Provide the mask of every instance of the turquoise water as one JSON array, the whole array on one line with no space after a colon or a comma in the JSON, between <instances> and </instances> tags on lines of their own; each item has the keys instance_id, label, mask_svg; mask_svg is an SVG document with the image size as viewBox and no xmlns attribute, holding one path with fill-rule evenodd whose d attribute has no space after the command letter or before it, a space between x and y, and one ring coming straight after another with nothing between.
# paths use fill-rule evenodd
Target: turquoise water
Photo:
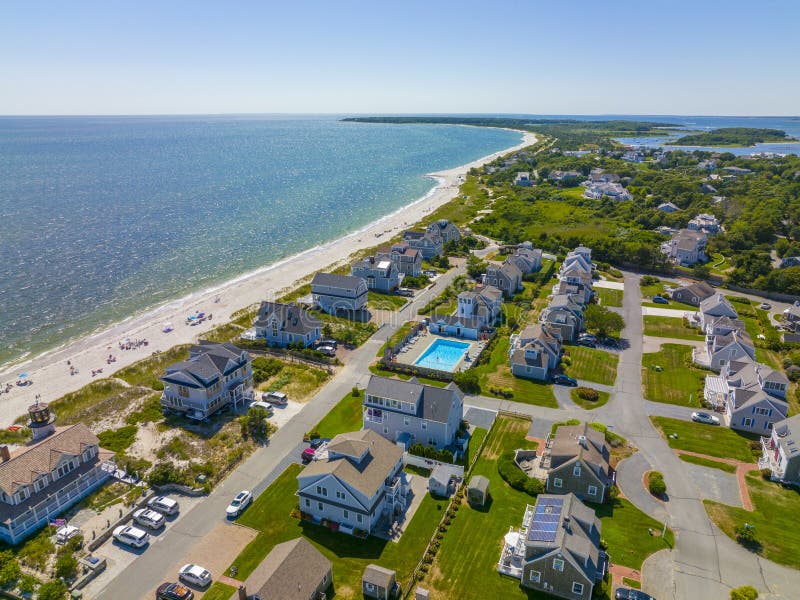
<instances>
[{"instance_id":1,"label":"turquoise water","mask_svg":"<svg viewBox=\"0 0 800 600\"><path fill-rule=\"evenodd\" d=\"M469 349L470 344L451 340L436 339L424 352L414 364L418 366L452 372L455 368L459 361L463 358L465 351Z\"/></svg>"},{"instance_id":2,"label":"turquoise water","mask_svg":"<svg viewBox=\"0 0 800 600\"><path fill-rule=\"evenodd\" d=\"M506 130L424 125L377 125L339 122L336 117L82 117L0 118L0 363L42 351L184 295L219 284L355 230L425 195L435 184L423 174L460 165L520 142L521 135Z\"/></svg>"}]
</instances>

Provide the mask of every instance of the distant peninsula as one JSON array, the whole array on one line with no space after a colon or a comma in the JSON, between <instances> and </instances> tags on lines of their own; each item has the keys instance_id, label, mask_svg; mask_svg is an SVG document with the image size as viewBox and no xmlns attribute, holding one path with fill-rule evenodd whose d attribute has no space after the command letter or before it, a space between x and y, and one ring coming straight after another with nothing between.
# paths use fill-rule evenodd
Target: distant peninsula
<instances>
[{"instance_id":1,"label":"distant peninsula","mask_svg":"<svg viewBox=\"0 0 800 600\"><path fill-rule=\"evenodd\" d=\"M753 146L758 143L771 142L794 142L798 140L787 135L785 131L775 129L735 127L737 128L721 128L706 132L682 136L676 140L669 142L669 145L688 146L717 146L746 147Z\"/></svg>"}]
</instances>

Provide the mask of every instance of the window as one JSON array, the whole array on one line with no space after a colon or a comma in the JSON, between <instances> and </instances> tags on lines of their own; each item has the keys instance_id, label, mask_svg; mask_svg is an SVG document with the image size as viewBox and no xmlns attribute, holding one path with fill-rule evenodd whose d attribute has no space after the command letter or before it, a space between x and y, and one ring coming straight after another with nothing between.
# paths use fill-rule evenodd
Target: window
<instances>
[{"instance_id":1,"label":"window","mask_svg":"<svg viewBox=\"0 0 800 600\"><path fill-rule=\"evenodd\" d=\"M564 560L559 558L555 558L553 561L553 569L559 571L559 572L563 572L564 568Z\"/></svg>"},{"instance_id":2,"label":"window","mask_svg":"<svg viewBox=\"0 0 800 600\"><path fill-rule=\"evenodd\" d=\"M423 420L421 423L421 427L423 430L427 429L427 422Z\"/></svg>"},{"instance_id":3,"label":"window","mask_svg":"<svg viewBox=\"0 0 800 600\"><path fill-rule=\"evenodd\" d=\"M408 417L404 417L404 425L407 426L409 425L409 419Z\"/></svg>"},{"instance_id":4,"label":"window","mask_svg":"<svg viewBox=\"0 0 800 600\"><path fill-rule=\"evenodd\" d=\"M367 591L372 592L376 591L375 590L375 586L374 585L370 583L366 583L365 586Z\"/></svg>"},{"instance_id":5,"label":"window","mask_svg":"<svg viewBox=\"0 0 800 600\"><path fill-rule=\"evenodd\" d=\"M316 486L316 490L317 494L322 496L327 497L328 493L327 492L327 488L320 486Z\"/></svg>"},{"instance_id":6,"label":"window","mask_svg":"<svg viewBox=\"0 0 800 600\"><path fill-rule=\"evenodd\" d=\"M767 416L770 414L770 410L765 408L757 407L755 410L755 414L763 416Z\"/></svg>"},{"instance_id":7,"label":"window","mask_svg":"<svg viewBox=\"0 0 800 600\"><path fill-rule=\"evenodd\" d=\"M383 429L383 433L388 435L389 431L388 427L384 426Z\"/></svg>"},{"instance_id":8,"label":"window","mask_svg":"<svg viewBox=\"0 0 800 600\"><path fill-rule=\"evenodd\" d=\"M538 571L533 571L533 569L530 573L529 578L531 582L535 583L539 583L541 578L541 573Z\"/></svg>"},{"instance_id":9,"label":"window","mask_svg":"<svg viewBox=\"0 0 800 600\"><path fill-rule=\"evenodd\" d=\"M752 427L754 422L755 421L751 418L744 418L741 424L745 427Z\"/></svg>"},{"instance_id":10,"label":"window","mask_svg":"<svg viewBox=\"0 0 800 600\"><path fill-rule=\"evenodd\" d=\"M361 514L357 514L357 521L358 523L362 523L363 519L363 516Z\"/></svg>"},{"instance_id":11,"label":"window","mask_svg":"<svg viewBox=\"0 0 800 600\"><path fill-rule=\"evenodd\" d=\"M562 486L562 479L558 478L554 478L553 481L553 487L557 488L561 488Z\"/></svg>"},{"instance_id":12,"label":"window","mask_svg":"<svg viewBox=\"0 0 800 600\"><path fill-rule=\"evenodd\" d=\"M579 464L575 464L573 470L573 476L578 477L580 477L581 473L581 465Z\"/></svg>"},{"instance_id":13,"label":"window","mask_svg":"<svg viewBox=\"0 0 800 600\"><path fill-rule=\"evenodd\" d=\"M765 428L768 430L772 430L773 426L773 422L766 422L765 424Z\"/></svg>"},{"instance_id":14,"label":"window","mask_svg":"<svg viewBox=\"0 0 800 600\"><path fill-rule=\"evenodd\" d=\"M582 595L583 593L584 587L582 583L574 582L573 583L572 588L572 592L575 594Z\"/></svg>"},{"instance_id":15,"label":"window","mask_svg":"<svg viewBox=\"0 0 800 600\"><path fill-rule=\"evenodd\" d=\"M322 511L323 509L323 504L320 502L318 502L318 510Z\"/></svg>"},{"instance_id":16,"label":"window","mask_svg":"<svg viewBox=\"0 0 800 600\"><path fill-rule=\"evenodd\" d=\"M185 386L179 385L178 388L178 394L183 397L188 397L189 395L189 391L187 387Z\"/></svg>"},{"instance_id":17,"label":"window","mask_svg":"<svg viewBox=\"0 0 800 600\"><path fill-rule=\"evenodd\" d=\"M598 490L596 486L589 485L588 488L588 492L587 490L588 495L594 496L598 494L597 493Z\"/></svg>"},{"instance_id":18,"label":"window","mask_svg":"<svg viewBox=\"0 0 800 600\"><path fill-rule=\"evenodd\" d=\"M327 582L327 574L326 574L322 576L324 577L323 578L322 580L323 584L326 584Z\"/></svg>"},{"instance_id":19,"label":"window","mask_svg":"<svg viewBox=\"0 0 800 600\"><path fill-rule=\"evenodd\" d=\"M306 507L310 507L310 499L306 498L305 501L305 503Z\"/></svg>"},{"instance_id":20,"label":"window","mask_svg":"<svg viewBox=\"0 0 800 600\"><path fill-rule=\"evenodd\" d=\"M349 511L347 510L343 510L343 516L345 519L349 518Z\"/></svg>"},{"instance_id":21,"label":"window","mask_svg":"<svg viewBox=\"0 0 800 600\"><path fill-rule=\"evenodd\" d=\"M346 495L345 493L340 491L336 491L336 495L337 499L346 499Z\"/></svg>"}]
</instances>

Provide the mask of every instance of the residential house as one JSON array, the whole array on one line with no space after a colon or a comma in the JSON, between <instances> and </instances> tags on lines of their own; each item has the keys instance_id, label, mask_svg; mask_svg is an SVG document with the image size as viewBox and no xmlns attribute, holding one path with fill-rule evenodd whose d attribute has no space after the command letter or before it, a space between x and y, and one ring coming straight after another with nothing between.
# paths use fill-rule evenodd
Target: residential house
<instances>
[{"instance_id":1,"label":"residential house","mask_svg":"<svg viewBox=\"0 0 800 600\"><path fill-rule=\"evenodd\" d=\"M729 174L736 176L737 175L745 175L750 174L753 172L749 169L732 166L727 166L722 169Z\"/></svg>"},{"instance_id":2,"label":"residential house","mask_svg":"<svg viewBox=\"0 0 800 600\"><path fill-rule=\"evenodd\" d=\"M433 313L428 321L428 328L431 333L439 335L474 340L483 339L493 328L484 323L477 317L459 316L458 314L448 315Z\"/></svg>"},{"instance_id":3,"label":"residential house","mask_svg":"<svg viewBox=\"0 0 800 600\"><path fill-rule=\"evenodd\" d=\"M621 159L628 162L639 163L644 162L645 158L644 154L641 150L637 149L632 149L625 152L621 157Z\"/></svg>"},{"instance_id":4,"label":"residential house","mask_svg":"<svg viewBox=\"0 0 800 600\"><path fill-rule=\"evenodd\" d=\"M667 226L660 226L656 228L653 230L659 234L671 236L677 232L674 228ZM662 245L662 252L664 251Z\"/></svg>"},{"instance_id":5,"label":"residential house","mask_svg":"<svg viewBox=\"0 0 800 600\"><path fill-rule=\"evenodd\" d=\"M485 285L494 287L502 291L503 295L508 298L512 297L523 288L522 283L522 274L515 261L507 259L502 265L488 264L484 280Z\"/></svg>"},{"instance_id":6,"label":"residential house","mask_svg":"<svg viewBox=\"0 0 800 600\"><path fill-rule=\"evenodd\" d=\"M558 282L553 286L553 294L569 294L575 296L576 301L583 306L589 302L593 295L592 276L591 271L587 272L579 267L576 262L571 265L561 269Z\"/></svg>"},{"instance_id":7,"label":"residential house","mask_svg":"<svg viewBox=\"0 0 800 600\"><path fill-rule=\"evenodd\" d=\"M785 419L787 415L788 405L785 399L790 380L781 372L751 360L746 360L728 362L721 372L720 378L725 382L718 386L725 390L725 413L730 427L742 431L764 435L769 435L775 422ZM708 384L712 376L706 378Z\"/></svg>"},{"instance_id":8,"label":"residential house","mask_svg":"<svg viewBox=\"0 0 800 600\"><path fill-rule=\"evenodd\" d=\"M451 241L459 242L461 239L461 233L456 225L446 219L440 219L430 224L427 228L427 233L434 235L439 235L445 244Z\"/></svg>"},{"instance_id":9,"label":"residential house","mask_svg":"<svg viewBox=\"0 0 800 600\"><path fill-rule=\"evenodd\" d=\"M703 182L701 185L701 192L707 194L715 194L717 193L717 189L708 183Z\"/></svg>"},{"instance_id":10,"label":"residential house","mask_svg":"<svg viewBox=\"0 0 800 600\"><path fill-rule=\"evenodd\" d=\"M727 364L732 361L745 360L755 360L755 348L751 338L746 331L734 330L724 335L708 335L706 342L706 349L709 360L708 366L713 370L718 372Z\"/></svg>"},{"instance_id":11,"label":"residential house","mask_svg":"<svg viewBox=\"0 0 800 600\"><path fill-rule=\"evenodd\" d=\"M164 410L182 414L190 419L203 420L229 405L236 407L253 399L252 363L248 353L229 342L219 343L201 340L199 344L190 348L188 360L169 365L160 379L164 385L160 403Z\"/></svg>"},{"instance_id":12,"label":"residential house","mask_svg":"<svg viewBox=\"0 0 800 600\"><path fill-rule=\"evenodd\" d=\"M720 224L718 220L714 215L703 213L696 216L688 222L687 229L694 231L702 231L710 235L714 235L720 231Z\"/></svg>"},{"instance_id":13,"label":"residential house","mask_svg":"<svg viewBox=\"0 0 800 600\"><path fill-rule=\"evenodd\" d=\"M540 493L534 506L527 505L522 526L518 532L512 531L506 535L498 568L500 572L520 578L522 588L572 600L588 600L592 597L594 586L604 578L608 567L608 556L601 549L601 523L592 509L586 506L573 494L561 496Z\"/></svg>"},{"instance_id":14,"label":"residential house","mask_svg":"<svg viewBox=\"0 0 800 600\"><path fill-rule=\"evenodd\" d=\"M317 318L307 311L293 304L285 304L265 301L260 304L258 313L253 325L255 337L265 339L270 346L286 347L294 343L300 343L305 347L312 346L321 336L322 323Z\"/></svg>"},{"instance_id":15,"label":"residential house","mask_svg":"<svg viewBox=\"0 0 800 600\"><path fill-rule=\"evenodd\" d=\"M789 307L783 311L784 318L787 325L788 326L793 329L796 333L800 333L800 303L795 302L795 304Z\"/></svg>"},{"instance_id":16,"label":"residential house","mask_svg":"<svg viewBox=\"0 0 800 600\"><path fill-rule=\"evenodd\" d=\"M420 275L422 271L422 255L418 250L411 248L406 243L397 243L389 247L380 249L375 256L376 260L382 261L386 260L390 260L397 271L402 274L407 276L416 277Z\"/></svg>"},{"instance_id":17,"label":"residential house","mask_svg":"<svg viewBox=\"0 0 800 600\"><path fill-rule=\"evenodd\" d=\"M19 543L105 483L117 468L113 463L114 453L99 447L99 440L84 423L61 427L55 427L55 416L50 413L47 403L36 403L29 408L29 426L33 432L33 441L12 451L7 445L0 445L0 540L11 545Z\"/></svg>"},{"instance_id":18,"label":"residential house","mask_svg":"<svg viewBox=\"0 0 800 600\"><path fill-rule=\"evenodd\" d=\"M513 254L506 260L514 263L523 275L539 271L541 268L543 251L540 249L533 249L531 242L526 242L514 249Z\"/></svg>"},{"instance_id":19,"label":"residential house","mask_svg":"<svg viewBox=\"0 0 800 600\"><path fill-rule=\"evenodd\" d=\"M547 470L546 491L554 494L573 493L581 499L594 502L604 502L607 489L614 483L614 472L609 463L610 451L603 434L586 423L580 425L559 427L553 436L548 439L540 465Z\"/></svg>"},{"instance_id":20,"label":"residential house","mask_svg":"<svg viewBox=\"0 0 800 600\"><path fill-rule=\"evenodd\" d=\"M665 202L658 205L657 210L667 213L673 213L682 210L672 202Z\"/></svg>"},{"instance_id":21,"label":"residential house","mask_svg":"<svg viewBox=\"0 0 800 600\"><path fill-rule=\"evenodd\" d=\"M738 314L730 302L725 297L722 293L718 293L706 298L700 302L699 309L699 317L701 329L706 333L706 327L714 321L718 317L726 316L732 319L738 319Z\"/></svg>"},{"instance_id":22,"label":"residential house","mask_svg":"<svg viewBox=\"0 0 800 600\"><path fill-rule=\"evenodd\" d=\"M773 480L791 484L800 484L800 415L795 415L774 424L768 437L762 437L762 457L758 463L760 469L769 469Z\"/></svg>"},{"instance_id":23,"label":"residential house","mask_svg":"<svg viewBox=\"0 0 800 600\"><path fill-rule=\"evenodd\" d=\"M364 597L369 598L375 598L379 600L389 600L398 596L400 591L396 579L396 571L388 569L375 564L371 564L366 567L362 576L362 592Z\"/></svg>"},{"instance_id":24,"label":"residential house","mask_svg":"<svg viewBox=\"0 0 800 600\"><path fill-rule=\"evenodd\" d=\"M800 256L792 256L790 257L785 257L781 260L779 268L784 268L800 266Z\"/></svg>"},{"instance_id":25,"label":"residential house","mask_svg":"<svg viewBox=\"0 0 800 600\"><path fill-rule=\"evenodd\" d=\"M392 442L401 442L407 447L414 443L433 446L439 449L453 446L455 439L463 418L463 394L456 384L451 382L444 388L422 384L415 378L406 381L372 375L366 389L363 404L363 428L373 431Z\"/></svg>"},{"instance_id":26,"label":"residential house","mask_svg":"<svg viewBox=\"0 0 800 600\"><path fill-rule=\"evenodd\" d=\"M449 497L455 492L463 478L464 474L464 470L462 466L439 462L436 462L431 472L428 481L428 489L430 493L444 498Z\"/></svg>"},{"instance_id":27,"label":"residential house","mask_svg":"<svg viewBox=\"0 0 800 600\"><path fill-rule=\"evenodd\" d=\"M367 303L368 295L368 286L366 280L360 277L318 272L312 278L311 286L313 302L328 314L336 314L339 310L350 311L358 311L364 309Z\"/></svg>"},{"instance_id":28,"label":"residential house","mask_svg":"<svg viewBox=\"0 0 800 600\"><path fill-rule=\"evenodd\" d=\"M593 268L593 264L591 260L591 249L583 246L579 246L572 251L568 252L560 268L560 273L562 273L569 269L577 268L586 273L591 275Z\"/></svg>"},{"instance_id":29,"label":"residential house","mask_svg":"<svg viewBox=\"0 0 800 600\"><path fill-rule=\"evenodd\" d=\"M707 259L705 252L706 248L707 237L704 232L685 229L681 229L667 242L662 243L661 248L661 252L665 254L676 263L683 266L691 266L699 262L705 262Z\"/></svg>"},{"instance_id":30,"label":"residential house","mask_svg":"<svg viewBox=\"0 0 800 600\"><path fill-rule=\"evenodd\" d=\"M588 199L600 199L603 197L608 197L614 200L621 201L631 200L633 196L625 187L618 183L593 183L586 187L583 196Z\"/></svg>"},{"instance_id":31,"label":"residential house","mask_svg":"<svg viewBox=\"0 0 800 600\"><path fill-rule=\"evenodd\" d=\"M502 311L502 294L499 289L490 285L485 286L479 286L472 290L465 290L458 295L456 314L448 316L439 314L433 314L430 320L429 327L432 333L471 339L478 339L480 333L494 326Z\"/></svg>"},{"instance_id":32,"label":"residential house","mask_svg":"<svg viewBox=\"0 0 800 600\"><path fill-rule=\"evenodd\" d=\"M577 337L578 333L583 330L584 325L583 312L583 307L575 301L574 296L569 294L558 294L553 297L550 303L542 312L540 316L540 322L547 325L549 329L558 331L562 340L574 341Z\"/></svg>"},{"instance_id":33,"label":"residential house","mask_svg":"<svg viewBox=\"0 0 800 600\"><path fill-rule=\"evenodd\" d=\"M436 233L408 230L403 232L402 237L403 242L411 248L419 251L423 259L428 260L443 253L444 239Z\"/></svg>"},{"instance_id":34,"label":"residential house","mask_svg":"<svg viewBox=\"0 0 800 600\"><path fill-rule=\"evenodd\" d=\"M368 256L362 260L354 262L351 266L351 275L362 279L366 281L368 289L374 290L385 293L391 292L400 287L403 276L395 266L390 259L380 259L375 256Z\"/></svg>"},{"instance_id":35,"label":"residential house","mask_svg":"<svg viewBox=\"0 0 800 600\"><path fill-rule=\"evenodd\" d=\"M519 186L528 187L532 185L532 181L530 177L530 172L518 172L515 177L513 182L515 186Z\"/></svg>"},{"instance_id":36,"label":"residential house","mask_svg":"<svg viewBox=\"0 0 800 600\"><path fill-rule=\"evenodd\" d=\"M709 171L713 171L717 165L717 161L712 159L704 160L700 161L697 165L697 169L702 170Z\"/></svg>"},{"instance_id":37,"label":"residential house","mask_svg":"<svg viewBox=\"0 0 800 600\"><path fill-rule=\"evenodd\" d=\"M364 430L336 435L327 445L326 449L298 474L298 497L303 517L319 523L323 520L340 524L338 530L351 533L356 529L371 533L376 531L382 518L392 523L396 515L402 514L406 508L407 481L403 469L403 450L369 428Z\"/></svg>"},{"instance_id":38,"label":"residential house","mask_svg":"<svg viewBox=\"0 0 800 600\"><path fill-rule=\"evenodd\" d=\"M591 183L617 183L621 180L618 174L607 172L600 168L595 168L590 171L588 182ZM587 182L584 182L585 185Z\"/></svg>"},{"instance_id":39,"label":"residential house","mask_svg":"<svg viewBox=\"0 0 800 600\"><path fill-rule=\"evenodd\" d=\"M565 183L573 181L577 181L581 176L580 172L571 170L567 171L559 170L552 170L548 175L548 180L559 183Z\"/></svg>"},{"instance_id":40,"label":"residential house","mask_svg":"<svg viewBox=\"0 0 800 600\"><path fill-rule=\"evenodd\" d=\"M319 600L330 597L328 591L333 583L332 563L305 538L299 537L292 540L277 544L247 578L230 600L236 600L256 598L267 600L277 599L284 600Z\"/></svg>"},{"instance_id":41,"label":"residential house","mask_svg":"<svg viewBox=\"0 0 800 600\"><path fill-rule=\"evenodd\" d=\"M674 289L670 294L673 300L689 305L698 307L702 301L714 295L715 292L712 286L704 282L697 282Z\"/></svg>"},{"instance_id":42,"label":"residential house","mask_svg":"<svg viewBox=\"0 0 800 600\"><path fill-rule=\"evenodd\" d=\"M551 372L557 368L562 350L559 330L552 330L540 324L535 324L524 329L518 334L512 334L509 352L510 369L513 375L522 378L541 380L548 380Z\"/></svg>"}]
</instances>

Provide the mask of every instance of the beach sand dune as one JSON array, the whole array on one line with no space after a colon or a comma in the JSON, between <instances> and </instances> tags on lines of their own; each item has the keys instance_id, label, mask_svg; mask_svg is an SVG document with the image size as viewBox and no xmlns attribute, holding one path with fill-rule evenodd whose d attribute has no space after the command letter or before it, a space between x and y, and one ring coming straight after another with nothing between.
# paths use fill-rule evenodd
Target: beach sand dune
<instances>
[{"instance_id":1,"label":"beach sand dune","mask_svg":"<svg viewBox=\"0 0 800 600\"><path fill-rule=\"evenodd\" d=\"M324 245L319 246L212 290L195 294L114 326L100 333L80 339L62 348L5 369L0 373L0 385L15 381L19 373L26 372L33 385L24 388L16 387L8 394L0 394L0 427L7 427L34 402L37 395L45 402L53 400L94 380L112 375L114 371L149 356L155 351L164 351L175 345L194 342L203 333L229 320L233 312L266 299L277 297L296 282L331 264L346 260L354 252L377 245L385 235L391 237L422 219L429 213L454 198L467 171L503 155L536 142L536 136L522 131L524 140L518 145L455 168L431 174L439 183L432 193L359 231ZM185 325L186 318L198 310L213 314L213 319L194 326ZM118 343L126 339L147 339L149 345L130 350L119 350ZM165 322L171 322L175 330L168 333L161 332ZM112 353L118 360L109 366L105 360ZM70 365L78 370L78 374L70 375ZM102 369L102 373L92 377L92 370Z\"/></svg>"}]
</instances>

